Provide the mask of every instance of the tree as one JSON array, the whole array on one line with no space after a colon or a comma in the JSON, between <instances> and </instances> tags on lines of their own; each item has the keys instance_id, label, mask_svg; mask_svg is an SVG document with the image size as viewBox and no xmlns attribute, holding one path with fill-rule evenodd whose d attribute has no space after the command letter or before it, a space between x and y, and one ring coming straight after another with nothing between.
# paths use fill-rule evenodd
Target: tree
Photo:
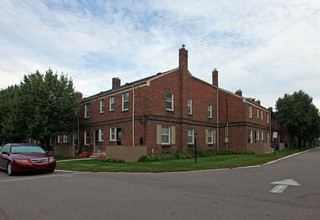
<instances>
[{"instance_id":1,"label":"tree","mask_svg":"<svg viewBox=\"0 0 320 220\"><path fill-rule=\"evenodd\" d=\"M276 109L277 111L275 115L277 121L282 125L287 128L290 134L290 139L292 144L296 145L294 140L297 138L299 148L302 144L306 145L307 140L311 144L312 140L319 137L319 124L320 120L319 111L312 103L312 99L309 95L304 92L300 90L299 92L295 92L291 95L285 94L283 98L279 98L276 103Z\"/></svg>"},{"instance_id":2,"label":"tree","mask_svg":"<svg viewBox=\"0 0 320 220\"><path fill-rule=\"evenodd\" d=\"M10 101L16 110L12 117L8 114L6 114L2 124L2 135L7 138L3 138L7 140L9 136L5 131L12 130L16 133L20 132L23 137L29 137L41 141L42 145L49 145L50 140L60 135L69 133L73 129L78 117L78 105L76 93L75 93L72 80L63 74L59 75L53 73L50 68L45 75L40 74L39 71L24 77L23 81L20 84L15 93L15 96L11 96ZM17 120L12 123L9 122L18 111L19 115ZM22 122L19 120L23 118L22 123L16 123L17 121ZM24 132L21 132L21 128L23 128Z\"/></svg>"}]
</instances>

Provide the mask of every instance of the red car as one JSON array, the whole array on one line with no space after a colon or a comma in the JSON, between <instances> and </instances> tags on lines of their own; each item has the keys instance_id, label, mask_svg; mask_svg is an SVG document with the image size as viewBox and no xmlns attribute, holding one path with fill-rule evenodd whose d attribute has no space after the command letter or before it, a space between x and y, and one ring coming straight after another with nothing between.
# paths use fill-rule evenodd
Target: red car
<instances>
[{"instance_id":1,"label":"red car","mask_svg":"<svg viewBox=\"0 0 320 220\"><path fill-rule=\"evenodd\" d=\"M7 171L8 175L12 175L18 172L33 171L37 171L44 170L42 171L52 172L55 170L56 164L54 157L47 153L39 146L34 144L16 143L11 143L3 146L0 151L0 169Z\"/></svg>"}]
</instances>

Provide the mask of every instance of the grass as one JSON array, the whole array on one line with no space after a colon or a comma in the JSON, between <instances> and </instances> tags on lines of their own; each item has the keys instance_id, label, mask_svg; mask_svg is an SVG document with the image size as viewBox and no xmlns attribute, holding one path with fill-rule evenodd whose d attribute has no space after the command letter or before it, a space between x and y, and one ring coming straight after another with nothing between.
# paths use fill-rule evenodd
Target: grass
<instances>
[{"instance_id":1,"label":"grass","mask_svg":"<svg viewBox=\"0 0 320 220\"><path fill-rule=\"evenodd\" d=\"M194 159L173 160L150 162L117 163L108 163L104 162L100 159L84 160L78 160L66 162L60 161L57 164L57 169L62 169L76 171L85 171L100 172L104 171L111 172L163 172L176 171L199 170L209 169L228 168L232 168L244 166L249 166L263 164L298 152L298 150L285 150L277 153L275 157L274 154L264 154L242 155L227 155L206 157L202 157L198 158L196 165Z\"/></svg>"}]
</instances>

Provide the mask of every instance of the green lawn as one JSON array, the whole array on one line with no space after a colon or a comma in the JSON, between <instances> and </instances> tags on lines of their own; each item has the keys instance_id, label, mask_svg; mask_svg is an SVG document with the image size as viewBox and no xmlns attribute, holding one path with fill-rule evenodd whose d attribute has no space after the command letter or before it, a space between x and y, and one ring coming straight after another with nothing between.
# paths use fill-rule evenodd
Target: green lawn
<instances>
[{"instance_id":1,"label":"green lawn","mask_svg":"<svg viewBox=\"0 0 320 220\"><path fill-rule=\"evenodd\" d=\"M256 165L261 164L277 159L284 157L297 152L296 150L286 150L281 152L277 152L277 155L270 154L236 155L228 155L205 157L198 158L198 162L196 165L194 159L186 159L151 162L118 163L106 163L99 159L85 160L78 160L66 162L60 161L57 164L57 169L63 169L77 171L89 171L98 172L102 171L113 172L156 172L175 171L198 170L208 169L227 168L232 168L236 167Z\"/></svg>"}]
</instances>

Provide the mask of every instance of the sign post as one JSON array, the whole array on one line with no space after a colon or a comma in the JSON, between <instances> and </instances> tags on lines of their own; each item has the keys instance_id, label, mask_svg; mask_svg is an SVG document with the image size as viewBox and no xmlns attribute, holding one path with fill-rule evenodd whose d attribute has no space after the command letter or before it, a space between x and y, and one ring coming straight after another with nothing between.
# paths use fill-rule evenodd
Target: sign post
<instances>
[{"instance_id":1,"label":"sign post","mask_svg":"<svg viewBox=\"0 0 320 220\"><path fill-rule=\"evenodd\" d=\"M195 142L195 164L197 164L197 133L194 134Z\"/></svg>"},{"instance_id":2,"label":"sign post","mask_svg":"<svg viewBox=\"0 0 320 220\"><path fill-rule=\"evenodd\" d=\"M274 139L273 143L274 141L273 145L274 151L274 156L276 156L276 152L277 142L277 135L278 137L277 132L273 132L273 141Z\"/></svg>"}]
</instances>

